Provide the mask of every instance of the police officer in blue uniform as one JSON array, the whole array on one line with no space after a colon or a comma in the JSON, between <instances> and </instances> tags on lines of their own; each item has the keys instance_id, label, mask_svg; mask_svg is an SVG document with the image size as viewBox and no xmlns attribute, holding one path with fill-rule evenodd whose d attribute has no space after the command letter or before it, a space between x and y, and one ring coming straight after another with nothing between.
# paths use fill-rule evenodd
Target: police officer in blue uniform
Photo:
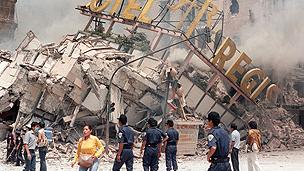
<instances>
[{"instance_id":1,"label":"police officer in blue uniform","mask_svg":"<svg viewBox=\"0 0 304 171\"><path fill-rule=\"evenodd\" d=\"M156 129L157 123L157 122L155 119L151 118L148 121L148 128L144 137L144 140L142 144L141 151L141 156L144 149L143 161L143 165L144 171L153 171L157 171L159 167L158 166L159 162L159 158L161 155L161 151L162 141L166 136L164 132L157 128Z\"/></svg>"},{"instance_id":2,"label":"police officer in blue uniform","mask_svg":"<svg viewBox=\"0 0 304 171\"><path fill-rule=\"evenodd\" d=\"M207 155L207 159L211 164L208 170L209 171L231 171L231 169L228 156L229 154L229 145L230 141L229 137L228 132L218 126L220 122L220 115L216 112L210 112L208 115L208 127L211 128L210 132L208 135L208 146L209 150Z\"/></svg>"},{"instance_id":3,"label":"police officer in blue uniform","mask_svg":"<svg viewBox=\"0 0 304 171\"><path fill-rule=\"evenodd\" d=\"M173 165L173 169L174 171L178 170L177 161L176 162L177 145L179 138L179 134L177 130L173 128L174 124L175 123L171 120L167 120L166 124L167 128L166 134L167 136L164 140L165 151L166 159L166 165L167 171L171 171Z\"/></svg>"},{"instance_id":4,"label":"police officer in blue uniform","mask_svg":"<svg viewBox=\"0 0 304 171\"><path fill-rule=\"evenodd\" d=\"M118 119L120 128L119 129L118 137L119 147L115 161L113 167L112 171L119 171L123 164L125 164L127 169L127 171L133 171L133 167L134 157L133 153L134 137L134 132L127 124L127 119L126 115L120 115L120 116Z\"/></svg>"}]
</instances>

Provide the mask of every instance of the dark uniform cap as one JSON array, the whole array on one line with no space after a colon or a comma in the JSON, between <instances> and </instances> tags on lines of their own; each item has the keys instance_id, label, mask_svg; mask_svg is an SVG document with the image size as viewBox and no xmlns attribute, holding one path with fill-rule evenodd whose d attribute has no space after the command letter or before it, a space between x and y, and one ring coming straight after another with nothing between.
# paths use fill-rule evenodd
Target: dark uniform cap
<instances>
[{"instance_id":1,"label":"dark uniform cap","mask_svg":"<svg viewBox=\"0 0 304 171\"><path fill-rule=\"evenodd\" d=\"M169 119L170 120L167 120L166 124L173 123L173 120Z\"/></svg>"},{"instance_id":2,"label":"dark uniform cap","mask_svg":"<svg viewBox=\"0 0 304 171\"><path fill-rule=\"evenodd\" d=\"M220 116L217 112L210 112L208 115L208 120L212 120L212 121L216 120L220 121L221 117Z\"/></svg>"},{"instance_id":3,"label":"dark uniform cap","mask_svg":"<svg viewBox=\"0 0 304 171\"><path fill-rule=\"evenodd\" d=\"M123 114L122 115L121 114L119 118L116 118L123 123L127 123L127 116Z\"/></svg>"},{"instance_id":4,"label":"dark uniform cap","mask_svg":"<svg viewBox=\"0 0 304 171\"><path fill-rule=\"evenodd\" d=\"M153 118L149 118L148 120L148 124L152 127L156 127L157 125L157 121Z\"/></svg>"}]
</instances>

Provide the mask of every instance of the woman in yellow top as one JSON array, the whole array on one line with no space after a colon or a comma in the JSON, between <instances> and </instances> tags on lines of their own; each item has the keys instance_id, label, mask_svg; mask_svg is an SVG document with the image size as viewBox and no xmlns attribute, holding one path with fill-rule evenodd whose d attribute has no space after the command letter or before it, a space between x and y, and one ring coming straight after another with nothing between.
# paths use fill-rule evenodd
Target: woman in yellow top
<instances>
[{"instance_id":1,"label":"woman in yellow top","mask_svg":"<svg viewBox=\"0 0 304 171\"><path fill-rule=\"evenodd\" d=\"M90 125L86 125L83 129L83 137L79 140L76 154L74 160L72 164L72 168L76 163L80 164L80 161L93 161L93 162L92 166L88 168L83 166L81 166L79 167L79 171L88 171L86 170L93 171L98 171L99 161L98 159L104 151L104 147L101 143L99 139L95 136L91 135L92 131L92 127Z\"/></svg>"}]
</instances>

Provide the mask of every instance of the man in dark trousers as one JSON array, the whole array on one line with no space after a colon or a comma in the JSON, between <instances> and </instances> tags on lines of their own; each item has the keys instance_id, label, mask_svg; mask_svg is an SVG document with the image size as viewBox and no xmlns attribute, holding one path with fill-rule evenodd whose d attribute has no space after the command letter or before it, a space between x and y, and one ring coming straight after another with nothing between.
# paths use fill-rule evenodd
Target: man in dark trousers
<instances>
[{"instance_id":1,"label":"man in dark trousers","mask_svg":"<svg viewBox=\"0 0 304 171\"><path fill-rule=\"evenodd\" d=\"M218 126L220 122L220 115L216 112L210 112L208 115L208 124L207 122L208 128L210 128L211 129L209 134L208 135L208 146L209 150L207 155L207 159L211 164L208 170L209 171L231 171L231 169L229 161L229 156L228 158L229 152L230 139L228 133L228 132Z\"/></svg>"},{"instance_id":2,"label":"man in dark trousers","mask_svg":"<svg viewBox=\"0 0 304 171\"><path fill-rule=\"evenodd\" d=\"M13 132L13 127L9 127L9 131L7 135L6 134L7 146L6 150L7 148L6 162L13 162L15 158L15 153L16 153L14 149L15 145L16 142L14 133Z\"/></svg>"},{"instance_id":3,"label":"man in dark trousers","mask_svg":"<svg viewBox=\"0 0 304 171\"><path fill-rule=\"evenodd\" d=\"M21 134L21 130L19 129L17 129L16 132L16 147L15 147L17 151L16 160L16 166L20 166L20 162L23 163L24 163L24 160L22 155L23 141Z\"/></svg>"},{"instance_id":4,"label":"man in dark trousers","mask_svg":"<svg viewBox=\"0 0 304 171\"><path fill-rule=\"evenodd\" d=\"M37 146L37 141L38 137L37 137L39 129L39 123L35 122L32 122L31 125L31 130L27 131L25 135L24 136L23 142L24 142L25 160L25 167L23 171L35 171L36 169L36 159L35 150Z\"/></svg>"},{"instance_id":5,"label":"man in dark trousers","mask_svg":"<svg viewBox=\"0 0 304 171\"><path fill-rule=\"evenodd\" d=\"M38 135L38 139L37 143L39 155L40 161L40 171L47 171L46 156L46 155L48 151L48 141L45 135L45 130L44 132L45 124L42 120L39 124L40 130L39 128Z\"/></svg>"},{"instance_id":6,"label":"man in dark trousers","mask_svg":"<svg viewBox=\"0 0 304 171\"><path fill-rule=\"evenodd\" d=\"M167 137L164 140L165 153L166 157L166 165L167 171L171 171L173 166L173 170L176 171L178 170L177 161L176 162L177 145L179 138L179 134L177 130L173 128L174 124L175 123L171 120L168 120L166 123L167 129L166 133Z\"/></svg>"},{"instance_id":7,"label":"man in dark trousers","mask_svg":"<svg viewBox=\"0 0 304 171\"><path fill-rule=\"evenodd\" d=\"M237 125L233 123L232 123L230 127L231 135L231 141L230 148L231 158L233 169L235 171L239 171L239 159L238 154L239 156L240 140L240 134L237 129Z\"/></svg>"},{"instance_id":8,"label":"man in dark trousers","mask_svg":"<svg viewBox=\"0 0 304 171\"><path fill-rule=\"evenodd\" d=\"M119 119L118 117L119 124L118 122L120 129L119 127L118 139L119 147L118 151L113 167L112 171L119 171L120 169L123 165L124 164L126 165L127 171L133 171L133 167L134 157L133 153L134 137L134 132L127 124L127 119L126 115L120 115Z\"/></svg>"},{"instance_id":9,"label":"man in dark trousers","mask_svg":"<svg viewBox=\"0 0 304 171\"><path fill-rule=\"evenodd\" d=\"M144 149L143 161L143 165L144 171L157 171L158 169L159 159L161 155L161 151L162 141L166 136L163 131L159 130L161 129L156 128L157 124L157 122L155 119L151 118L148 121L148 128L144 137L144 140L141 147L141 153L140 151L141 157Z\"/></svg>"}]
</instances>

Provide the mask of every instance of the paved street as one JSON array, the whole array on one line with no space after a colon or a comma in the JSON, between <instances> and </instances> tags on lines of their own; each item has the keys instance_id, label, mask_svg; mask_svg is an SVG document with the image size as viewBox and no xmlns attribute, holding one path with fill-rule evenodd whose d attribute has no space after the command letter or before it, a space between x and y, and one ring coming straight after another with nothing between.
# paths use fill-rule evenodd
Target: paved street
<instances>
[{"instance_id":1,"label":"paved street","mask_svg":"<svg viewBox=\"0 0 304 171\"><path fill-rule=\"evenodd\" d=\"M302 148L301 150L278 152L263 153L259 156L260 160L261 168L262 166L263 171L298 171L303 170L304 165L303 160L304 162L304 151ZM202 171L207 170L208 164L205 159L201 159L197 157L194 159L189 157L184 160L179 159L179 171ZM69 167L67 161L49 161L48 171L76 171L77 167L73 168ZM22 170L22 167L18 167L6 165L2 162L0 165L0 171L18 171ZM99 171L110 171L111 169L112 163L101 163L100 166ZM241 158L241 170L246 171L247 169L246 155L244 154ZM135 165L134 171L142 171L142 167L140 161L137 161ZM165 164L163 158L160 164L160 171L165 171ZM39 167L37 162L37 164L37 170ZM126 171L123 168L122 171Z\"/></svg>"}]
</instances>

